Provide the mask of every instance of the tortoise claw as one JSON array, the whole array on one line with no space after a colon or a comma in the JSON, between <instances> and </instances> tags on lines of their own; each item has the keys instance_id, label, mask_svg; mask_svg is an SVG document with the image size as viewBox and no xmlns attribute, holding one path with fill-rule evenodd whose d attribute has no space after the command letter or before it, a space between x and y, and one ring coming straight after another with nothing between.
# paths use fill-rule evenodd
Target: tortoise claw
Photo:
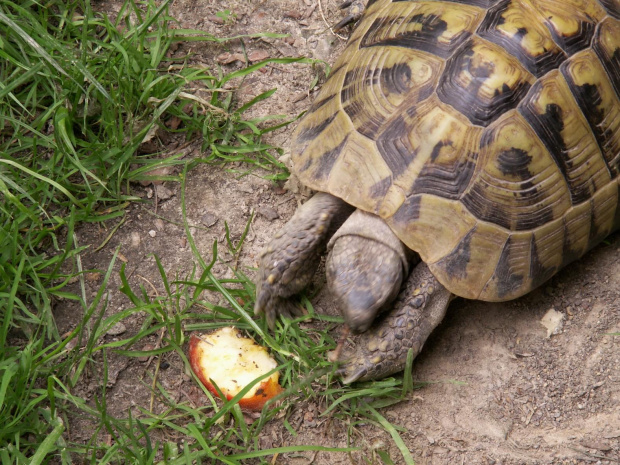
<instances>
[{"instance_id":1,"label":"tortoise claw","mask_svg":"<svg viewBox=\"0 0 620 465\"><path fill-rule=\"evenodd\" d=\"M384 377L403 369L398 364L399 360L393 360L389 353L381 352L372 352L368 350L364 335L361 335L358 339L357 344L353 349L344 354L340 360L341 364L336 371L336 375L339 376L344 384L348 384L359 381L367 381Z\"/></svg>"},{"instance_id":2,"label":"tortoise claw","mask_svg":"<svg viewBox=\"0 0 620 465\"><path fill-rule=\"evenodd\" d=\"M336 375L342 378L342 382L345 384L350 384L359 380L364 377L367 373L367 369L364 367L359 367L355 368L348 365L344 365L346 366L341 367L336 370Z\"/></svg>"},{"instance_id":3,"label":"tortoise claw","mask_svg":"<svg viewBox=\"0 0 620 465\"><path fill-rule=\"evenodd\" d=\"M342 383L349 384L359 381L367 381L376 378L372 375L376 368L368 356L367 350L361 350L357 347L343 356L339 361L339 365L335 372L336 376L341 378Z\"/></svg>"},{"instance_id":4,"label":"tortoise claw","mask_svg":"<svg viewBox=\"0 0 620 465\"><path fill-rule=\"evenodd\" d=\"M274 330L276 319L279 317L291 320L304 314L305 310L293 299L293 300L272 295L266 292L260 292L258 294L254 309L255 316L260 316L264 314L268 325L269 329Z\"/></svg>"},{"instance_id":5,"label":"tortoise claw","mask_svg":"<svg viewBox=\"0 0 620 465\"><path fill-rule=\"evenodd\" d=\"M338 9L342 9L349 8L348 15L335 25L332 29L336 32L351 24L356 22L362 15L365 8L364 2L361 0L347 0L339 5Z\"/></svg>"},{"instance_id":6,"label":"tortoise claw","mask_svg":"<svg viewBox=\"0 0 620 465\"><path fill-rule=\"evenodd\" d=\"M352 15L348 15L339 22L332 28L335 32L339 32L341 30L345 27L353 23L358 19Z\"/></svg>"}]
</instances>

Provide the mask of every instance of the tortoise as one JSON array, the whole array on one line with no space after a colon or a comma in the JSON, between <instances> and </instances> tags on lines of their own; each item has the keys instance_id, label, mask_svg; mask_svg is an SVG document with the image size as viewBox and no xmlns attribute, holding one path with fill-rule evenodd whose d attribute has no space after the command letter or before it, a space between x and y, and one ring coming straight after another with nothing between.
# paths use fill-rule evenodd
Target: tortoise
<instances>
[{"instance_id":1,"label":"tortoise","mask_svg":"<svg viewBox=\"0 0 620 465\"><path fill-rule=\"evenodd\" d=\"M265 314L271 327L277 317L300 312L289 300L310 282L327 248L326 271L328 286L349 327L360 334L357 346L344 352L340 372L344 382L378 379L403 370L410 349L416 356L455 296L486 301L504 301L520 297L539 286L620 227L620 3L616 0L475 0L429 1L370 0L346 47L315 100L294 133L291 158L295 175L318 193L303 205L261 253L255 314Z\"/></svg>"}]
</instances>

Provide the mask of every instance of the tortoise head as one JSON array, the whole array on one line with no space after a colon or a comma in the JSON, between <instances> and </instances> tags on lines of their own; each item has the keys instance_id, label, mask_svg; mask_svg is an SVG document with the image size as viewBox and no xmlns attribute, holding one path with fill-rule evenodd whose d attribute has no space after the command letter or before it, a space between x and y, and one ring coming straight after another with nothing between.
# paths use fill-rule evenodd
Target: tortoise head
<instances>
[{"instance_id":1,"label":"tortoise head","mask_svg":"<svg viewBox=\"0 0 620 465\"><path fill-rule=\"evenodd\" d=\"M379 312L394 300L408 271L407 252L403 245L381 218L358 210L345 222L332 239L329 245L330 251L326 264L328 286L338 305L348 327L354 332L364 332L370 327Z\"/></svg>"}]
</instances>

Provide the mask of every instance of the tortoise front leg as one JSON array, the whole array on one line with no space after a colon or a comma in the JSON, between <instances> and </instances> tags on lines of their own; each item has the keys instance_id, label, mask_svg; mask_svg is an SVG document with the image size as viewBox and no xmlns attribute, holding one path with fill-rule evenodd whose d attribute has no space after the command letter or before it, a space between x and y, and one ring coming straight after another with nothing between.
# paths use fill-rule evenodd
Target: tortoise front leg
<instances>
[{"instance_id":1,"label":"tortoise front leg","mask_svg":"<svg viewBox=\"0 0 620 465\"><path fill-rule=\"evenodd\" d=\"M433 275L426 264L422 262L411 272L405 287L399 295L392 310L380 317L370 330L360 335L357 339L355 347L343 353L341 357L343 363L338 372L343 378L343 382L348 383L382 378L404 370L409 349L413 349L414 358L419 354L425 342L433 330L442 320L453 295Z\"/></svg>"},{"instance_id":2,"label":"tortoise front leg","mask_svg":"<svg viewBox=\"0 0 620 465\"><path fill-rule=\"evenodd\" d=\"M337 197L324 193L318 193L297 210L289 222L277 233L261 254L256 286L257 299L255 305L255 315L265 314L270 328L274 327L276 317L281 314L288 317L301 312L287 299L303 290L309 284L317 268L329 238L351 213L354 208Z\"/></svg>"}]
</instances>

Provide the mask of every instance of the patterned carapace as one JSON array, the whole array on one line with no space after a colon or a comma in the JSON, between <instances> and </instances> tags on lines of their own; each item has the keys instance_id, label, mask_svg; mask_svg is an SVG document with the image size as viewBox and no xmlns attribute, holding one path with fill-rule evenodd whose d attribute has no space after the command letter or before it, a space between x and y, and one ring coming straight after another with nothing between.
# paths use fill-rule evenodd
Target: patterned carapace
<instances>
[{"instance_id":1,"label":"patterned carapace","mask_svg":"<svg viewBox=\"0 0 620 465\"><path fill-rule=\"evenodd\" d=\"M383 217L403 242L420 254L440 282L457 295L485 300L506 300L523 295L555 274L560 268L581 256L620 225L620 0L496 0L408 1L372 0L312 107L296 131L292 154L295 171L307 186L338 196L355 206Z\"/></svg>"}]
</instances>

